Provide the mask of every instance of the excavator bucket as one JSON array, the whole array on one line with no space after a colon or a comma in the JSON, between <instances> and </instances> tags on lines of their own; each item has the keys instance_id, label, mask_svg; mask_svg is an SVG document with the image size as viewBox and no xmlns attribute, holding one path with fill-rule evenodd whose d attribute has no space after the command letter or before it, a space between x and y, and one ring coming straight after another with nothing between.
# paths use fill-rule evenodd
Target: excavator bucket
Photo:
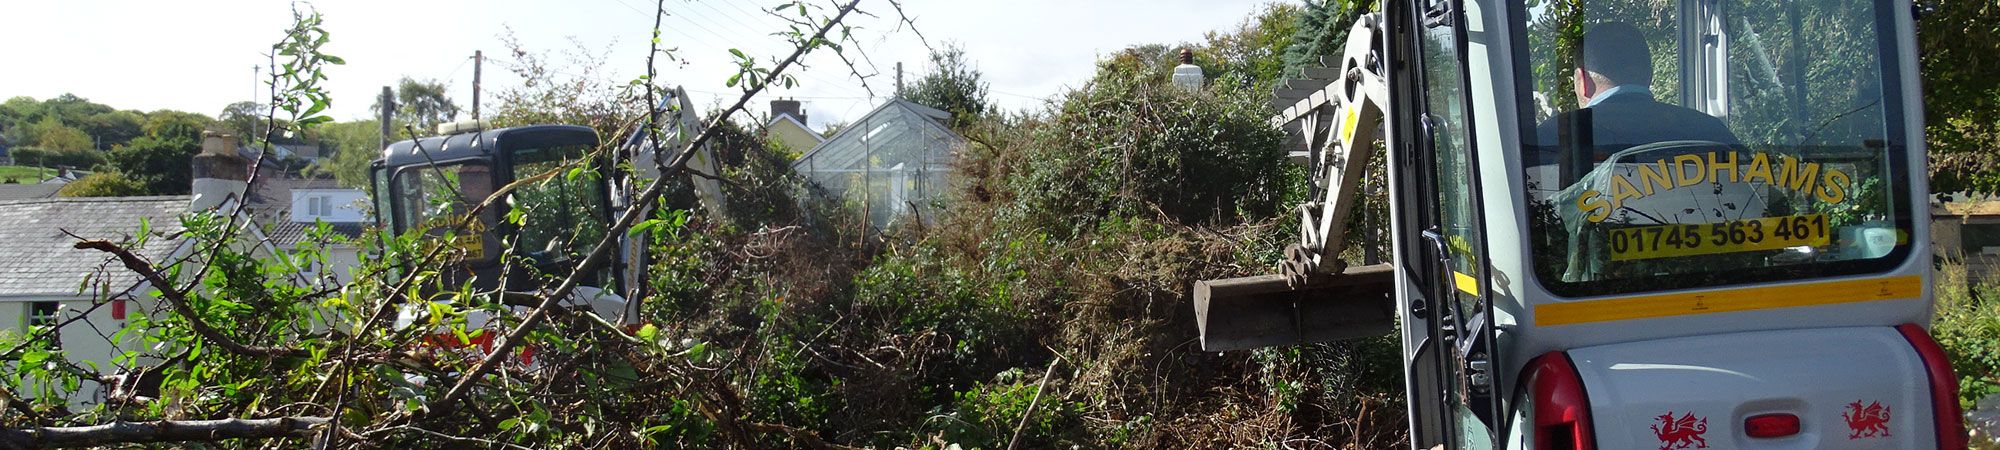
<instances>
[{"instance_id":1,"label":"excavator bucket","mask_svg":"<svg viewBox=\"0 0 2000 450\"><path fill-rule=\"evenodd\" d=\"M1348 268L1339 274L1316 277L1304 284L1295 286L1283 274L1199 281L1194 286L1195 309L1203 351L1222 351L1329 341L1383 335L1394 330L1395 324L1392 265L1383 264Z\"/></svg>"}]
</instances>

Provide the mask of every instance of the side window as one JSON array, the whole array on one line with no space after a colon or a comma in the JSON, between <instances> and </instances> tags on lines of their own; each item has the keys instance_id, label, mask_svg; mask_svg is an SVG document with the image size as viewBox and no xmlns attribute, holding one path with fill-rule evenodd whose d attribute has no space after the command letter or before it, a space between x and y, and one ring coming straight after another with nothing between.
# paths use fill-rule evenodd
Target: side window
<instances>
[{"instance_id":1,"label":"side window","mask_svg":"<svg viewBox=\"0 0 2000 450\"><path fill-rule=\"evenodd\" d=\"M1433 139L1437 189L1438 231L1445 237L1451 260L1452 283L1467 311L1473 311L1480 295L1478 277L1482 276L1479 266L1484 246L1479 226L1471 174L1473 162L1469 160L1470 130L1464 99L1464 77L1459 64L1455 28L1450 26L1428 27L1422 35L1421 56L1424 60L1425 99L1427 115L1423 120Z\"/></svg>"},{"instance_id":2,"label":"side window","mask_svg":"<svg viewBox=\"0 0 2000 450\"><path fill-rule=\"evenodd\" d=\"M373 214L375 215L378 225L387 228L392 228L389 219L392 208L394 191L392 191L387 170L382 168L375 168L372 173L373 191L370 193L375 202ZM393 232L399 232L403 230L398 227L391 230Z\"/></svg>"},{"instance_id":3,"label":"side window","mask_svg":"<svg viewBox=\"0 0 2000 450\"><path fill-rule=\"evenodd\" d=\"M1432 317L1443 322L1431 327L1441 332L1445 372L1451 374L1450 401L1458 448L1490 448L1493 440L1491 386L1476 385L1481 369L1471 361L1492 361L1489 347L1491 327L1481 325L1487 310L1486 259L1478 190L1475 181L1471 115L1467 108L1467 83L1460 45L1462 12L1450 10L1464 3L1445 0L1433 3L1427 16L1443 20L1429 20L1417 36L1423 89L1423 112L1419 124L1427 133L1434 192L1430 193L1435 215L1423 225L1436 232L1447 261L1433 281L1450 309Z\"/></svg>"}]
</instances>

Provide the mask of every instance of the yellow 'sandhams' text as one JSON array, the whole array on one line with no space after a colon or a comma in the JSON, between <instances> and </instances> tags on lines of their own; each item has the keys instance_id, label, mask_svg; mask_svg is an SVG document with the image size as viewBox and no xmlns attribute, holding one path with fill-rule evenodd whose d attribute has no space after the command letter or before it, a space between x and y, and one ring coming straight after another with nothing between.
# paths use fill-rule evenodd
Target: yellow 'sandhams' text
<instances>
[{"instance_id":1,"label":"yellow 'sandhams' text","mask_svg":"<svg viewBox=\"0 0 2000 450\"><path fill-rule=\"evenodd\" d=\"M1810 193L1822 203L1839 203L1845 200L1852 178L1843 171L1788 155L1779 155L1775 158L1764 152L1751 153L1746 164L1740 161L1737 152L1722 151L1702 154L1686 154L1648 164L1637 164L1632 177L1612 174L1608 194L1597 190L1585 190L1575 203L1590 222L1601 222L1628 201L1640 199L1674 189L1716 183L1760 183L1797 192Z\"/></svg>"}]
</instances>

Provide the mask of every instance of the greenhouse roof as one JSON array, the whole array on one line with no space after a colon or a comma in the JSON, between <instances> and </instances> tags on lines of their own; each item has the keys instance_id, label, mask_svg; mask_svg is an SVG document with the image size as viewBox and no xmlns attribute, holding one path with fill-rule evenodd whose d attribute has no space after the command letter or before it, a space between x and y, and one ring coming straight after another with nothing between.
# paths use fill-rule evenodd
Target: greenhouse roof
<instances>
[{"instance_id":1,"label":"greenhouse roof","mask_svg":"<svg viewBox=\"0 0 2000 450\"><path fill-rule=\"evenodd\" d=\"M941 161L948 158L952 148L965 140L943 124L951 118L950 113L896 98L886 103L841 130L825 142L815 147L793 163L794 170L804 172L861 169L863 160L874 159L876 166L890 167L902 162Z\"/></svg>"}]
</instances>

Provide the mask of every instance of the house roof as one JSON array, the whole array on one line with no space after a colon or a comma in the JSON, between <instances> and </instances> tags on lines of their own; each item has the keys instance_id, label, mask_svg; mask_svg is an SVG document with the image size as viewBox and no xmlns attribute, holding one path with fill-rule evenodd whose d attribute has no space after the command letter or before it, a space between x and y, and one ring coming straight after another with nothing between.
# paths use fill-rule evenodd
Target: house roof
<instances>
[{"instance_id":1,"label":"house roof","mask_svg":"<svg viewBox=\"0 0 2000 450\"><path fill-rule=\"evenodd\" d=\"M125 242L133 239L140 232L142 219L149 222L152 236L136 253L157 263L170 256L180 244L178 216L188 210L189 196L150 197L52 198L48 199L0 202L0 296L73 296L81 292L85 280L102 269L108 273L122 274L125 270L102 251L73 249L76 238L65 235L64 230L85 238Z\"/></svg>"},{"instance_id":2,"label":"house roof","mask_svg":"<svg viewBox=\"0 0 2000 450\"><path fill-rule=\"evenodd\" d=\"M35 183L33 184L0 184L0 201L7 201L50 198L67 183Z\"/></svg>"},{"instance_id":3,"label":"house roof","mask_svg":"<svg viewBox=\"0 0 2000 450\"><path fill-rule=\"evenodd\" d=\"M807 132L807 134L818 142L824 142L828 139L818 133L811 132L811 130L806 124L789 114L777 114L766 126L774 126L783 123L787 123Z\"/></svg>"},{"instance_id":4,"label":"house roof","mask_svg":"<svg viewBox=\"0 0 2000 450\"><path fill-rule=\"evenodd\" d=\"M287 210L275 220L271 221L270 228L265 234L270 244L278 249L287 251L297 248L298 244L309 240L309 231L317 226L317 222L300 222L292 220ZM333 234L351 239L360 237L370 224L353 222L327 222L329 229Z\"/></svg>"},{"instance_id":5,"label":"house roof","mask_svg":"<svg viewBox=\"0 0 2000 450\"><path fill-rule=\"evenodd\" d=\"M844 128L823 143L800 157L792 166L795 171L845 170L859 168L863 161L871 156L890 165L899 162L922 159L937 160L948 158L950 147L963 143L964 139L945 126L952 114L901 99L893 99Z\"/></svg>"}]
</instances>

